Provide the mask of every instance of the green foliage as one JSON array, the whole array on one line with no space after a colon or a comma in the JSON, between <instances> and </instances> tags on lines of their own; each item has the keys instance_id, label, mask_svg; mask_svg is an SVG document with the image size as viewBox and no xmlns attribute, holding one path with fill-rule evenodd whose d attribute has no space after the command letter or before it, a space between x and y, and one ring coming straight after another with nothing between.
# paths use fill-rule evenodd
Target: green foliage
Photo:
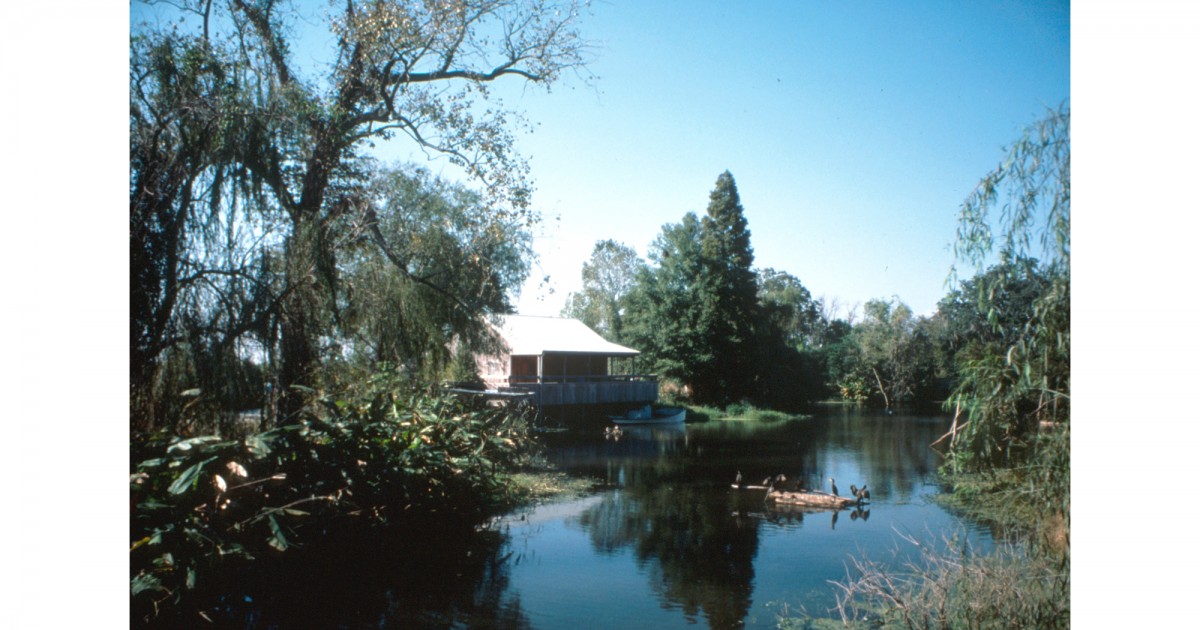
<instances>
[{"instance_id":1,"label":"green foliage","mask_svg":"<svg viewBox=\"0 0 1200 630\"><path fill-rule=\"evenodd\" d=\"M517 113L490 99L488 85L505 79L550 86L567 70L584 67L584 46L575 27L581 9L575 2L378 2L321 8L307 3L245 2L201 3L152 3L144 23L131 24L130 85L131 421L135 430L153 430L172 418L173 387L160 387L160 373L169 354L188 343L191 357L241 358L260 354L279 399L271 416L287 422L305 402L290 385L315 386L327 361L340 358L350 297L344 274L361 262L364 244L374 244L400 279L376 282L406 296L371 295L379 303L403 303L405 323L422 322L384 340L386 325L376 326L372 346L389 360L428 362L422 333L449 319L445 308L409 290L420 284L460 307L454 316L463 322L494 306L525 270L511 255L527 256L525 233L538 218L529 205L529 165L516 151L514 131L526 127ZM388 207L398 178L374 178L369 148L399 136L432 154L443 155L481 186L473 199L442 189L441 203ZM295 54L296 26L328 34L313 39L327 44ZM437 206L461 212L446 222L403 222ZM193 372L222 378L202 362Z\"/></svg>"},{"instance_id":2,"label":"green foliage","mask_svg":"<svg viewBox=\"0 0 1200 630\"><path fill-rule=\"evenodd\" d=\"M694 213L687 213L679 224L667 224L648 250L651 266L645 267L639 272L636 283L629 296L629 313L626 319L626 330L630 341L651 362L653 370L662 378L690 384L701 363L716 360L713 350L704 343L700 335L699 309L700 291L698 280L702 273L702 260L699 246L701 230L700 221Z\"/></svg>"},{"instance_id":3,"label":"green foliage","mask_svg":"<svg viewBox=\"0 0 1200 630\"><path fill-rule=\"evenodd\" d=\"M186 440L160 439L131 445L134 465L130 480L131 591L135 618L153 616L158 611L175 610L196 595L219 587L211 582L215 573L254 559L301 551L307 544L345 531L399 533L429 526L469 527L511 499L504 473L529 456L530 440L525 421L498 409L410 391L392 372L383 372L339 396L315 396L297 422L233 441L207 435Z\"/></svg>"},{"instance_id":4,"label":"green foliage","mask_svg":"<svg viewBox=\"0 0 1200 630\"><path fill-rule=\"evenodd\" d=\"M771 409L761 409L747 402L737 402L727 406L722 413L718 415L721 419L766 422L773 422L796 418L801 416L792 415Z\"/></svg>"},{"instance_id":5,"label":"green foliage","mask_svg":"<svg viewBox=\"0 0 1200 630\"><path fill-rule=\"evenodd\" d=\"M706 215L702 220L701 239L701 274L698 280L698 333L701 343L711 349L716 361L699 363L692 375L694 394L699 401L725 402L752 396L758 360L755 326L758 322L757 279L752 267L753 257L749 230L735 182L731 174L726 170L718 178L710 197Z\"/></svg>"},{"instance_id":6,"label":"green foliage","mask_svg":"<svg viewBox=\"0 0 1200 630\"><path fill-rule=\"evenodd\" d=\"M757 272L757 297L760 307L760 326L769 327L782 337L781 344L794 348L817 345L817 334L820 327L820 309L808 290L799 279L789 273L768 268Z\"/></svg>"},{"instance_id":7,"label":"green foliage","mask_svg":"<svg viewBox=\"0 0 1200 630\"><path fill-rule=\"evenodd\" d=\"M927 319L914 317L910 308L897 298L890 300L873 299L864 306L864 319L852 328L849 334L827 348L826 353L830 378L844 400L876 402L886 407L903 402L927 402L935 395L937 358Z\"/></svg>"},{"instance_id":8,"label":"green foliage","mask_svg":"<svg viewBox=\"0 0 1200 630\"><path fill-rule=\"evenodd\" d=\"M581 271L582 291L568 295L562 315L578 319L608 340L618 343L625 343L624 321L627 307L627 299L646 265L631 247L612 240L603 240L596 243L590 259L584 263Z\"/></svg>"},{"instance_id":9,"label":"green foliage","mask_svg":"<svg viewBox=\"0 0 1200 630\"><path fill-rule=\"evenodd\" d=\"M422 169L387 168L374 174L370 189L372 194L369 211L353 218L369 225L367 233L347 247L343 256L337 322L342 348L339 354L361 364L388 363L400 365L432 382L438 380L451 365L455 351L485 348L490 339L481 312L505 312L511 309L508 296L517 290L528 273L532 238L525 225L486 207L478 192L434 177Z\"/></svg>"},{"instance_id":10,"label":"green foliage","mask_svg":"<svg viewBox=\"0 0 1200 630\"><path fill-rule=\"evenodd\" d=\"M1055 596L1069 588L1070 529L1070 143L1069 110L1063 109L1032 126L962 207L957 254L979 267L994 247L989 214L999 203L999 264L965 283L942 303L959 371L959 383L947 405L955 411L950 456L946 469L955 488L952 499L973 513L982 513L1010 525L1016 519L1021 530L1033 533L1034 550L1055 562L1059 572L1051 578ZM1065 607L1045 607L1037 593L1023 598L1028 607L1015 611L1041 627L1065 626ZM1032 256L1035 242L1046 262L1036 263Z\"/></svg>"},{"instance_id":11,"label":"green foliage","mask_svg":"<svg viewBox=\"0 0 1200 630\"><path fill-rule=\"evenodd\" d=\"M971 289L979 313L985 314L989 330L961 353L961 380L949 405L964 416L953 441L953 462L957 470L974 470L995 466L1035 466L1047 482L1037 485L1046 503L1052 503L1066 515L1069 504L1070 336L1070 155L1069 110L1063 109L1032 126L1010 149L1003 163L983 180L975 193L963 204L956 250L962 258L978 265L995 245L989 230L989 211L1000 203L1000 265L979 276ZM1039 243L1046 262L1039 265L1029 257L1034 243Z\"/></svg>"},{"instance_id":12,"label":"green foliage","mask_svg":"<svg viewBox=\"0 0 1200 630\"><path fill-rule=\"evenodd\" d=\"M662 379L683 383L691 403L719 406L742 400L782 409L796 409L824 396L825 353L810 345L821 343L823 327L818 306L800 280L790 274L770 269L757 273L752 269L753 255L748 228L734 179L727 171L718 177L705 218L688 212L679 224L667 224L649 249L649 265L639 265L635 283L619 304L624 315L622 341L638 348ZM582 314L598 301L592 298L569 303L572 313Z\"/></svg>"},{"instance_id":13,"label":"green foliage","mask_svg":"<svg viewBox=\"0 0 1200 630\"><path fill-rule=\"evenodd\" d=\"M754 327L756 336L755 379L753 397L757 403L778 409L798 409L825 397L828 392L825 376L827 369L825 352L817 346L817 333L821 324L819 308L799 279L785 272L768 269L758 271L757 321Z\"/></svg>"},{"instance_id":14,"label":"green foliage","mask_svg":"<svg viewBox=\"0 0 1200 630\"><path fill-rule=\"evenodd\" d=\"M981 268L997 248L997 240L992 233L993 218L997 221L1000 232L998 251L1011 259L1026 257L1043 259L1053 275L1070 271L1070 109L1065 103L1059 110L1052 110L1042 119L1028 127L1020 139L1008 148L1007 154L999 166L983 178L961 208L954 252L958 259ZM1033 250L1035 242L1041 252Z\"/></svg>"},{"instance_id":15,"label":"green foliage","mask_svg":"<svg viewBox=\"0 0 1200 630\"><path fill-rule=\"evenodd\" d=\"M753 396L757 373L758 345L756 326L760 318L750 236L734 180L727 171L718 177L705 218L688 212L680 223L666 226L649 250L650 264L639 273L635 287L629 292L626 322L629 342L644 352L660 375L687 384L695 402L721 404Z\"/></svg>"}]
</instances>

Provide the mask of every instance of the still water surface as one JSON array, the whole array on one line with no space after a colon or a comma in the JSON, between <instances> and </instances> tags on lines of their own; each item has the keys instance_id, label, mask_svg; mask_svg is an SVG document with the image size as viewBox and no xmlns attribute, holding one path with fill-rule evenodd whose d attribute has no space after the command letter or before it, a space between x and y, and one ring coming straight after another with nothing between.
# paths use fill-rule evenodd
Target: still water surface
<instances>
[{"instance_id":1,"label":"still water surface","mask_svg":"<svg viewBox=\"0 0 1200 630\"><path fill-rule=\"evenodd\" d=\"M947 430L949 417L882 414L833 406L813 418L770 422L711 421L665 430L630 430L619 440L607 439L602 424L544 436L549 459L563 471L592 480L598 489L582 499L556 502L506 515L464 543L419 545L423 558L408 550L396 559L376 549L303 574L277 571L278 587L238 597L230 613L247 627L533 628L542 630L596 628L772 628L781 613L803 611L814 616L834 616L835 590L829 581L845 579L851 555L878 561L901 561L914 551L902 535L935 545L952 535L985 553L994 543L988 528L961 520L932 501L940 457L929 445ZM810 512L766 506L761 493L733 491L730 487L738 471L753 485L771 475L784 474L792 484L828 490L831 476L844 496L852 484L869 486L872 500L866 509Z\"/></svg>"},{"instance_id":2,"label":"still water surface","mask_svg":"<svg viewBox=\"0 0 1200 630\"><path fill-rule=\"evenodd\" d=\"M509 517L503 523L510 559L509 586L530 626L537 628L624 627L774 627L781 612L803 610L815 616L831 615L835 600L829 580L845 580L850 555L885 561L912 550L899 534L935 544L954 534L984 552L993 544L987 528L963 522L930 500L939 490L935 478L940 456L928 446L946 431L949 419L939 416L885 415L837 407L817 418L769 423L716 421L667 430L627 431L618 442L593 434L554 436L548 453L556 465L572 474L597 479L605 489L582 500L541 507ZM828 490L831 476L844 496L852 483L870 487L872 501L865 509L811 512L766 506L760 493L731 491L730 485L738 471L753 484L780 472L803 487Z\"/></svg>"}]
</instances>

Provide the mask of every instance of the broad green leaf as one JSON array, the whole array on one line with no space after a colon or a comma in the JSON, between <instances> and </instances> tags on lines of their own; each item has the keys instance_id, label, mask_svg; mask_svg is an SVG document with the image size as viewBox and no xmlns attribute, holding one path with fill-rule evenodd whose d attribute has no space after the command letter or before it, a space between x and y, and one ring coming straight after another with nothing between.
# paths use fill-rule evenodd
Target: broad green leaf
<instances>
[{"instance_id":1,"label":"broad green leaf","mask_svg":"<svg viewBox=\"0 0 1200 630\"><path fill-rule=\"evenodd\" d=\"M146 591L166 591L167 589L163 587L158 578L150 574L140 574L131 579L131 594L134 596Z\"/></svg>"},{"instance_id":2,"label":"broad green leaf","mask_svg":"<svg viewBox=\"0 0 1200 630\"><path fill-rule=\"evenodd\" d=\"M180 494L187 491L192 485L201 473L204 466L218 458L210 457L193 465L184 471L167 490L172 494Z\"/></svg>"},{"instance_id":3,"label":"broad green leaf","mask_svg":"<svg viewBox=\"0 0 1200 630\"><path fill-rule=\"evenodd\" d=\"M248 451L256 457L267 457L272 451L268 441L257 435L250 435L245 440L245 444Z\"/></svg>"},{"instance_id":4,"label":"broad green leaf","mask_svg":"<svg viewBox=\"0 0 1200 630\"><path fill-rule=\"evenodd\" d=\"M190 451L193 447L202 445L207 443L220 441L220 437L209 435L205 436L200 436L179 441L171 445L167 449L167 453L173 453Z\"/></svg>"},{"instance_id":5,"label":"broad green leaf","mask_svg":"<svg viewBox=\"0 0 1200 630\"><path fill-rule=\"evenodd\" d=\"M288 542L279 524L273 515L269 515L268 518L269 525L272 531L272 535L268 542L270 546L280 551L285 551L288 547Z\"/></svg>"}]
</instances>

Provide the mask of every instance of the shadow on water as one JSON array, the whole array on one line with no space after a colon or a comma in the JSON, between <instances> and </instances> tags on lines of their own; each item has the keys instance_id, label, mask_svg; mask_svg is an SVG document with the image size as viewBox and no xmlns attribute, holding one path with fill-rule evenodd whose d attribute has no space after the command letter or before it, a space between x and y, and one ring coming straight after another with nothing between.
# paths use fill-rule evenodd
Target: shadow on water
<instances>
[{"instance_id":1,"label":"shadow on water","mask_svg":"<svg viewBox=\"0 0 1200 630\"><path fill-rule=\"evenodd\" d=\"M329 540L321 547L276 559L259 559L250 567L223 576L225 593L206 614L218 627L273 628L454 628L466 627L532 628L521 608L520 596L510 588L506 536L498 531L456 532L433 528L425 532L411 532L395 540L340 536Z\"/></svg>"},{"instance_id":2,"label":"shadow on water","mask_svg":"<svg viewBox=\"0 0 1200 630\"><path fill-rule=\"evenodd\" d=\"M900 535L931 543L960 534L984 552L993 542L986 528L961 521L928 499L939 491L935 477L940 455L928 446L945 432L950 419L939 416L881 416L855 409L834 408L817 418L766 422L712 421L671 428L627 428L617 439L596 425L544 436L547 457L563 471L595 481L600 490L587 498L524 509L496 521L483 531L454 534L440 529L391 541L342 541L308 554L306 563L266 563L242 578L217 613L223 625L262 628L319 627L488 627L492 628L675 627L702 625L712 628L774 627L782 606L822 616L836 605L830 581L844 579L850 556L903 561L910 556L897 552ZM850 484L870 484L871 502L854 508L833 511L775 505L764 501L764 492L730 488L739 470L750 485L783 473L785 489L827 489L832 476L846 495Z\"/></svg>"}]
</instances>

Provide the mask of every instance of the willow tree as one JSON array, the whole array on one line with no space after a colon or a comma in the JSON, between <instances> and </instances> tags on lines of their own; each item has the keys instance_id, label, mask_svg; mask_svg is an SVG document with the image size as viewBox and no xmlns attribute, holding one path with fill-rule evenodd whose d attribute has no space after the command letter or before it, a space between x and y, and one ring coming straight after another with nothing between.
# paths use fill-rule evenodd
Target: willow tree
<instances>
[{"instance_id":1,"label":"willow tree","mask_svg":"<svg viewBox=\"0 0 1200 630\"><path fill-rule=\"evenodd\" d=\"M246 73L238 71L230 51L201 37L170 31L153 35L135 34L130 43L130 401L132 429L139 430L176 422L180 410L178 401L161 391L178 389L183 379L204 391L207 399L228 404L214 390L238 385L230 366L239 364L237 341L246 335L266 337L277 291L271 288L277 251L283 235L263 179L253 176L243 163L250 148L264 144L258 140L272 117L245 118L252 86ZM175 378L172 373L189 373L187 379Z\"/></svg>"},{"instance_id":2,"label":"willow tree","mask_svg":"<svg viewBox=\"0 0 1200 630\"><path fill-rule=\"evenodd\" d=\"M1069 515L1070 336L1070 112L1065 105L1034 124L1008 150L1000 166L985 176L961 208L955 254L981 273L983 266L998 257L1001 262L992 273L979 275L972 285L980 312L985 313L990 326L1004 333L1005 344L970 360L959 373L961 381L948 404L958 410L953 435L955 462L959 467L976 468L997 466L1020 467L1030 475L1036 498ZM1036 274L1043 278L1040 292L1019 317L1021 325L1013 325L1014 314L1006 306L1006 287L1020 282L1034 258L1042 261Z\"/></svg>"},{"instance_id":3,"label":"willow tree","mask_svg":"<svg viewBox=\"0 0 1200 630\"><path fill-rule=\"evenodd\" d=\"M373 370L380 364L394 365L432 381L443 377L453 358L452 348L481 348L491 341L478 311L504 312L510 310L509 295L522 284L530 268L532 235L526 228L488 210L479 193L463 185L435 177L424 169L391 167L378 171L371 180L369 222L348 233L358 236L340 259L342 289L335 325L343 355L353 366Z\"/></svg>"},{"instance_id":4,"label":"willow tree","mask_svg":"<svg viewBox=\"0 0 1200 630\"><path fill-rule=\"evenodd\" d=\"M312 384L327 349L324 345L338 291L337 248L346 241L343 229L371 221L362 158L374 144L398 137L431 155L443 155L481 186L485 207L509 221L528 224L537 219L529 204L529 166L514 149L514 134L525 127L521 117L492 95L489 85L506 79L550 87L568 70L583 67L585 46L574 27L581 10L576 2L510 0L344 1L324 9L272 0L182 0L177 3L154 3L163 27L139 24L133 33L131 81L155 84L141 92L154 93L180 72L207 72L234 93L229 98L204 100L221 134L158 135L151 140L176 144L179 150L149 152L145 160L131 164L131 181L146 179L187 182L200 168L216 190L227 190L212 206L223 212L256 212L278 221L280 241L274 251L278 281L269 304L278 338L279 367L277 380L286 394L279 411L285 415L298 409L303 400L290 386ZM142 64L139 54L177 43L196 54L172 57L167 65ZM131 216L136 223L153 214L140 208L163 195L145 194L131 184ZM158 114L163 121L193 115L196 99L182 98ZM171 320L173 302L158 299L146 321ZM189 172L173 176L173 154L187 155L194 147L201 157L181 167ZM166 191L178 207L193 203L190 196ZM136 361L153 361L157 346L151 343ZM226 139L215 147L204 146L205 137ZM164 284L163 277L147 277L145 285ZM131 135L144 121L131 115ZM398 264L396 273L410 273Z\"/></svg>"}]
</instances>

